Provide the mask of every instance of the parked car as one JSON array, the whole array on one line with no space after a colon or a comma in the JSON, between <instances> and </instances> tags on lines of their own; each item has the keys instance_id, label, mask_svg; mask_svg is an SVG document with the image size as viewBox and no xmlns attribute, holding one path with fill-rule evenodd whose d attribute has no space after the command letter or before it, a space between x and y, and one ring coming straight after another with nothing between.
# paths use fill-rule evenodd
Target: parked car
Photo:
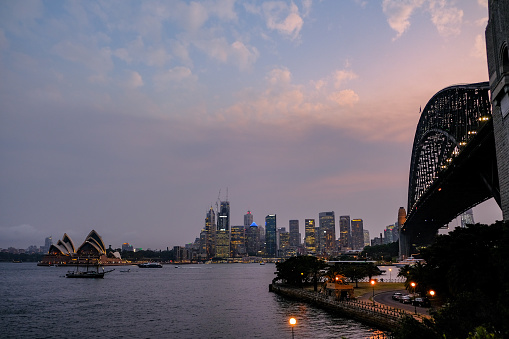
<instances>
[{"instance_id":1,"label":"parked car","mask_svg":"<svg viewBox=\"0 0 509 339\"><path fill-rule=\"evenodd\" d=\"M410 296L409 295L406 295L402 296L399 300L401 303L406 304L411 304L412 302L412 300Z\"/></svg>"},{"instance_id":2,"label":"parked car","mask_svg":"<svg viewBox=\"0 0 509 339\"><path fill-rule=\"evenodd\" d=\"M412 304L415 306L426 307L430 307L431 305L429 299L424 297L416 297L415 300L413 300Z\"/></svg>"},{"instance_id":3,"label":"parked car","mask_svg":"<svg viewBox=\"0 0 509 339\"><path fill-rule=\"evenodd\" d=\"M402 297L402 293L398 292L396 292L392 295L392 299L398 301L400 301L398 300Z\"/></svg>"}]
</instances>

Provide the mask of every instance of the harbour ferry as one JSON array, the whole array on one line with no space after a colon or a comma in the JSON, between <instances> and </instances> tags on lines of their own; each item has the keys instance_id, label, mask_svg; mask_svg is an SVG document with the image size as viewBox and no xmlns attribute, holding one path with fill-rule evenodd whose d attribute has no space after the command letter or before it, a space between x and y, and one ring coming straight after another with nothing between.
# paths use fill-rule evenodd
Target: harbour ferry
<instances>
[{"instance_id":1,"label":"harbour ferry","mask_svg":"<svg viewBox=\"0 0 509 339\"><path fill-rule=\"evenodd\" d=\"M146 263L138 264L138 267L143 268L161 268L163 267L162 264L155 262L148 262Z\"/></svg>"}]
</instances>

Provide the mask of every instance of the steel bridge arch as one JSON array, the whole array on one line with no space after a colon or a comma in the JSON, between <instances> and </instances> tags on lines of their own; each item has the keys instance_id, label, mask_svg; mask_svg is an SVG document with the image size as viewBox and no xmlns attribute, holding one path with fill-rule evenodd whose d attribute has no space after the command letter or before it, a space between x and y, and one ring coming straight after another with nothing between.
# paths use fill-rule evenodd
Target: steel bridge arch
<instances>
[{"instance_id":1,"label":"steel bridge arch","mask_svg":"<svg viewBox=\"0 0 509 339\"><path fill-rule=\"evenodd\" d=\"M420 199L433 184L442 172L448 168L465 147L475 136L480 128L491 119L491 105L489 95L489 82L456 85L445 88L438 92L429 100L421 114L416 130L412 151L409 177L408 200L408 210L410 215L416 208Z\"/></svg>"}]
</instances>

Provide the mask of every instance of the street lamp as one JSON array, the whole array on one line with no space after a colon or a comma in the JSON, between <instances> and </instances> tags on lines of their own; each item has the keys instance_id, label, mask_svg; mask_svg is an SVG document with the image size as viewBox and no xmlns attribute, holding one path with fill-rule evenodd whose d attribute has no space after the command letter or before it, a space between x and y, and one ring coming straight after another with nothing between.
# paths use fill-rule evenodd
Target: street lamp
<instances>
[{"instance_id":1,"label":"street lamp","mask_svg":"<svg viewBox=\"0 0 509 339\"><path fill-rule=\"evenodd\" d=\"M434 290L430 290L429 293L430 297L431 295L431 300L433 300L433 298L435 295L435 291ZM429 306L431 307L432 305ZM431 302L429 303L431 304Z\"/></svg>"},{"instance_id":2,"label":"street lamp","mask_svg":"<svg viewBox=\"0 0 509 339\"><path fill-rule=\"evenodd\" d=\"M289 319L289 322L291 326L292 332L292 339L294 339L294 326L295 326L297 322L295 318L294 319L293 317Z\"/></svg>"},{"instance_id":3,"label":"street lamp","mask_svg":"<svg viewBox=\"0 0 509 339\"><path fill-rule=\"evenodd\" d=\"M392 282L391 276L392 272L392 268L389 268L390 274L390 278L389 282Z\"/></svg>"},{"instance_id":4,"label":"street lamp","mask_svg":"<svg viewBox=\"0 0 509 339\"><path fill-rule=\"evenodd\" d=\"M412 286L413 290L413 300L415 312L416 315L417 313L415 299L415 290L416 284L415 282L411 282L410 285Z\"/></svg>"},{"instance_id":5,"label":"street lamp","mask_svg":"<svg viewBox=\"0 0 509 339\"><path fill-rule=\"evenodd\" d=\"M370 282L373 288L373 298L372 296L373 305L373 307L375 303L374 298L375 293L374 295L375 280L373 278Z\"/></svg>"}]
</instances>

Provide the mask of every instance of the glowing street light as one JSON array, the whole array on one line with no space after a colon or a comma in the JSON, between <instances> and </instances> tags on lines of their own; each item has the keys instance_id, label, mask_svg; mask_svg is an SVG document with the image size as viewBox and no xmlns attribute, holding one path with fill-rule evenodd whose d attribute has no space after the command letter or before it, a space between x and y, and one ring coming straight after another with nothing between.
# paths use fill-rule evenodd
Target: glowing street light
<instances>
[{"instance_id":1,"label":"glowing street light","mask_svg":"<svg viewBox=\"0 0 509 339\"><path fill-rule=\"evenodd\" d=\"M429 292L429 296L430 295L432 300L433 300L433 296L434 298L436 292L434 290L430 290Z\"/></svg>"},{"instance_id":2,"label":"glowing street light","mask_svg":"<svg viewBox=\"0 0 509 339\"><path fill-rule=\"evenodd\" d=\"M411 282L410 285L412 286L413 290L413 299L415 314L417 314L415 299L415 290L416 284L415 282Z\"/></svg>"},{"instance_id":3,"label":"glowing street light","mask_svg":"<svg viewBox=\"0 0 509 339\"><path fill-rule=\"evenodd\" d=\"M375 304L374 297L375 293L374 295L375 280L373 278L370 282L373 288L373 295L372 299L373 303L373 307Z\"/></svg>"},{"instance_id":4,"label":"glowing street light","mask_svg":"<svg viewBox=\"0 0 509 339\"><path fill-rule=\"evenodd\" d=\"M292 339L294 339L294 326L295 326L297 322L295 318L293 317L289 319L289 322L291 326L292 332Z\"/></svg>"},{"instance_id":5,"label":"glowing street light","mask_svg":"<svg viewBox=\"0 0 509 339\"><path fill-rule=\"evenodd\" d=\"M389 282L392 282L391 276L392 272L392 268L389 268L390 274L390 278Z\"/></svg>"}]
</instances>

